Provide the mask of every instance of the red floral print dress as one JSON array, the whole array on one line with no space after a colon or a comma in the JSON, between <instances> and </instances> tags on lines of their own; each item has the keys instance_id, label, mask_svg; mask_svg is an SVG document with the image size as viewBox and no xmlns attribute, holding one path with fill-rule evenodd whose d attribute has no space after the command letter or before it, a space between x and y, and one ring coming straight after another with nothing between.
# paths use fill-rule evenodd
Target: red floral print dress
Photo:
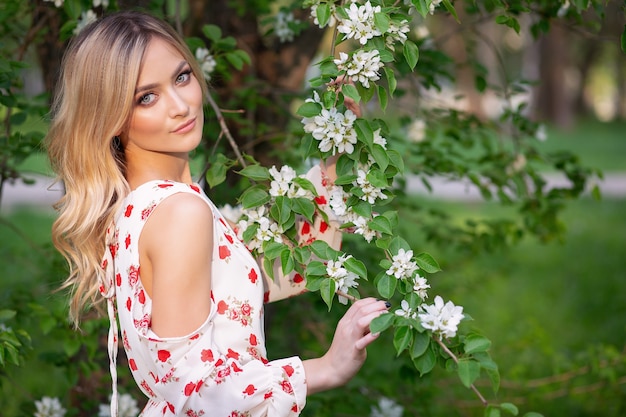
<instances>
[{"instance_id":1,"label":"red floral print dress","mask_svg":"<svg viewBox=\"0 0 626 417\"><path fill-rule=\"evenodd\" d=\"M299 415L306 402L306 383L302 361L297 357L268 361L266 357L263 320L263 302L287 297L304 291L305 282L300 275L279 276L275 281L265 279L257 262L205 194L195 185L156 180L143 184L128 195L107 234L107 251L102 264L106 274L100 292L107 298L111 328L109 335L109 350L114 397L112 401L112 414L116 416L116 359L118 331L115 316L117 312L122 341L134 379L148 399L141 416L274 417ZM161 338L151 331L151 300L142 285L138 245L141 232L154 209L168 197L177 193L191 193L204 200L214 213L214 248L212 256L212 269L211 310L206 320L197 330L183 337ZM340 233L335 225L329 226L319 217L314 224L300 223L300 241L305 242L321 238L336 248L340 242ZM306 176L318 187L318 203L324 204L328 199L320 169L316 166Z\"/></svg>"}]
</instances>

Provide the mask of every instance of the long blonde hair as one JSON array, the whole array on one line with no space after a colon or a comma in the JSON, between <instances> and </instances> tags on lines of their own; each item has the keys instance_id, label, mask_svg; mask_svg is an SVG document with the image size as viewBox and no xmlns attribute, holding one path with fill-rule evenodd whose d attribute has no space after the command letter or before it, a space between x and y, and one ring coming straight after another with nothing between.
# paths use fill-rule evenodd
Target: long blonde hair
<instances>
[{"instance_id":1,"label":"long blonde hair","mask_svg":"<svg viewBox=\"0 0 626 417\"><path fill-rule=\"evenodd\" d=\"M128 127L133 110L134 93L140 72L144 53L152 37L159 37L174 47L186 59L206 94L206 85L197 63L181 37L166 23L147 14L126 11L109 15L83 29L70 44L63 60L59 83L52 107L52 120L46 140L48 155L59 182L64 184L65 194L55 205L59 215L52 228L52 241L69 263L69 275L61 287L70 290L70 316L76 326L85 309L100 304L103 298L98 295L99 279L104 272L100 266L105 249L105 234L122 200L130 192L125 176L124 156L117 138Z\"/></svg>"}]
</instances>

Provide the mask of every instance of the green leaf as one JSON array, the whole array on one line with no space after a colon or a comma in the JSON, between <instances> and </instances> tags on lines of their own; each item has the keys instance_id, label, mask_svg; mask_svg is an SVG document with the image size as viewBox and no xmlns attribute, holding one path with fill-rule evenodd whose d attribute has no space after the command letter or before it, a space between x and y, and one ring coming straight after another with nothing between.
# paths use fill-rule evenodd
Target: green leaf
<instances>
[{"instance_id":1,"label":"green leaf","mask_svg":"<svg viewBox=\"0 0 626 417\"><path fill-rule=\"evenodd\" d=\"M385 171L389 164L389 157L386 150L380 145L374 144L371 149L371 154L381 171Z\"/></svg>"},{"instance_id":2,"label":"green leaf","mask_svg":"<svg viewBox=\"0 0 626 417\"><path fill-rule=\"evenodd\" d=\"M229 52L224 55L225 58L236 70L241 71L243 67L244 63L244 61L238 53L234 52Z\"/></svg>"},{"instance_id":3,"label":"green leaf","mask_svg":"<svg viewBox=\"0 0 626 417\"><path fill-rule=\"evenodd\" d=\"M398 253L400 249L404 249L406 251L411 250L410 246L403 238L399 237L395 237L390 243L388 249L390 253L394 255Z\"/></svg>"},{"instance_id":4,"label":"green leaf","mask_svg":"<svg viewBox=\"0 0 626 417\"><path fill-rule=\"evenodd\" d=\"M311 261L306 267L305 273L307 277L310 275L321 276L325 276L327 273L326 265L323 263L319 261Z\"/></svg>"},{"instance_id":5,"label":"green leaf","mask_svg":"<svg viewBox=\"0 0 626 417\"><path fill-rule=\"evenodd\" d=\"M306 279L306 289L311 292L314 292L320 290L322 282L326 279L320 276L307 276Z\"/></svg>"},{"instance_id":6,"label":"green leaf","mask_svg":"<svg viewBox=\"0 0 626 417\"><path fill-rule=\"evenodd\" d=\"M413 359L414 366L422 376L430 372L435 366L437 362L436 356L432 347L432 344L426 350L423 355Z\"/></svg>"},{"instance_id":7,"label":"green leaf","mask_svg":"<svg viewBox=\"0 0 626 417\"><path fill-rule=\"evenodd\" d=\"M283 251L289 248L285 244L277 242L273 240L272 241L264 242L263 247L263 252L266 257L272 260L280 256Z\"/></svg>"},{"instance_id":8,"label":"green leaf","mask_svg":"<svg viewBox=\"0 0 626 417\"><path fill-rule=\"evenodd\" d=\"M292 210L297 213L301 214L312 223L313 221L313 216L315 212L315 204L311 201L307 199L303 198L296 198L291 200L293 205Z\"/></svg>"},{"instance_id":9,"label":"green leaf","mask_svg":"<svg viewBox=\"0 0 626 417\"><path fill-rule=\"evenodd\" d=\"M261 185L256 185L249 188L244 192L240 198L242 206L246 209L254 208L264 204L270 201L270 196Z\"/></svg>"},{"instance_id":10,"label":"green leaf","mask_svg":"<svg viewBox=\"0 0 626 417\"><path fill-rule=\"evenodd\" d=\"M353 174L354 167L357 161L352 160L348 155L342 154L338 159L336 163L336 170L337 176L344 176Z\"/></svg>"},{"instance_id":11,"label":"green leaf","mask_svg":"<svg viewBox=\"0 0 626 417\"><path fill-rule=\"evenodd\" d=\"M82 344L78 338L72 338L74 337L65 339L63 345L64 351L68 357L72 357L73 356L77 353L80 348Z\"/></svg>"},{"instance_id":12,"label":"green leaf","mask_svg":"<svg viewBox=\"0 0 626 417\"><path fill-rule=\"evenodd\" d=\"M318 258L326 260L334 259L338 256L338 252L331 248L327 243L322 240L316 240L310 244L309 247Z\"/></svg>"},{"instance_id":13,"label":"green leaf","mask_svg":"<svg viewBox=\"0 0 626 417\"><path fill-rule=\"evenodd\" d=\"M393 229L392 231L390 220L383 216L377 216L372 220L368 222L368 227L373 230L381 232L389 235L393 234Z\"/></svg>"},{"instance_id":14,"label":"green leaf","mask_svg":"<svg viewBox=\"0 0 626 417\"><path fill-rule=\"evenodd\" d=\"M403 54L407 63L412 70L414 69L418 61L419 57L419 50L417 46L414 42L407 40L404 45L403 50Z\"/></svg>"},{"instance_id":15,"label":"green leaf","mask_svg":"<svg viewBox=\"0 0 626 417\"><path fill-rule=\"evenodd\" d=\"M271 176L268 169L260 165L256 164L254 165L250 165L237 172L241 175L251 179L255 181L259 181L270 180Z\"/></svg>"},{"instance_id":16,"label":"green leaf","mask_svg":"<svg viewBox=\"0 0 626 417\"><path fill-rule=\"evenodd\" d=\"M500 408L510 414L514 416L517 416L519 412L518 408L514 404L506 402L500 404Z\"/></svg>"},{"instance_id":17,"label":"green leaf","mask_svg":"<svg viewBox=\"0 0 626 417\"><path fill-rule=\"evenodd\" d=\"M373 333L379 333L387 329L393 325L395 318L395 314L391 313L383 313L383 314L373 319L370 323L370 331Z\"/></svg>"},{"instance_id":18,"label":"green leaf","mask_svg":"<svg viewBox=\"0 0 626 417\"><path fill-rule=\"evenodd\" d=\"M364 263L360 261L353 257L349 257L343 264L346 269L347 270L356 274L361 278L367 279L367 269L364 264Z\"/></svg>"},{"instance_id":19,"label":"green leaf","mask_svg":"<svg viewBox=\"0 0 626 417\"><path fill-rule=\"evenodd\" d=\"M294 260L291 251L287 248L285 248L280 254L281 263L282 271L284 275L287 275L293 271L295 266Z\"/></svg>"},{"instance_id":20,"label":"green leaf","mask_svg":"<svg viewBox=\"0 0 626 417\"><path fill-rule=\"evenodd\" d=\"M441 269L436 260L429 254L424 252L416 256L416 262L419 267L423 270L428 273L435 273L441 270Z\"/></svg>"},{"instance_id":21,"label":"green leaf","mask_svg":"<svg viewBox=\"0 0 626 417\"><path fill-rule=\"evenodd\" d=\"M357 133L358 138L362 140L370 149L373 144L373 131L367 120L363 119L357 119L354 125L355 130Z\"/></svg>"},{"instance_id":22,"label":"green leaf","mask_svg":"<svg viewBox=\"0 0 626 417\"><path fill-rule=\"evenodd\" d=\"M388 87L389 89L389 95L392 97L397 87L397 81L394 73L392 69L385 67L383 67L383 71L387 80Z\"/></svg>"},{"instance_id":23,"label":"green leaf","mask_svg":"<svg viewBox=\"0 0 626 417\"><path fill-rule=\"evenodd\" d=\"M365 201L361 200L360 199L357 203L352 206L352 208L353 212L360 216L367 218L371 217L372 213L372 205Z\"/></svg>"},{"instance_id":24,"label":"green leaf","mask_svg":"<svg viewBox=\"0 0 626 417\"><path fill-rule=\"evenodd\" d=\"M389 157L390 161L390 165L393 165L397 169L400 174L402 174L404 170L404 162L400 153L394 150L388 150L387 153Z\"/></svg>"},{"instance_id":25,"label":"green leaf","mask_svg":"<svg viewBox=\"0 0 626 417\"><path fill-rule=\"evenodd\" d=\"M11 319L16 316L16 311L7 309L2 309L4 310L0 310L0 321L5 321Z\"/></svg>"},{"instance_id":26,"label":"green leaf","mask_svg":"<svg viewBox=\"0 0 626 417\"><path fill-rule=\"evenodd\" d=\"M382 298L388 299L392 297L395 292L397 285L397 279L386 274L381 276L376 285L378 291Z\"/></svg>"},{"instance_id":27,"label":"green leaf","mask_svg":"<svg viewBox=\"0 0 626 417\"><path fill-rule=\"evenodd\" d=\"M528 412L524 414L523 417L545 417L541 414L536 412Z\"/></svg>"},{"instance_id":28,"label":"green leaf","mask_svg":"<svg viewBox=\"0 0 626 417\"><path fill-rule=\"evenodd\" d=\"M460 24L460 20L454 7L449 0L442 0L442 2L449 13L454 17L458 24L459 22Z\"/></svg>"},{"instance_id":29,"label":"green leaf","mask_svg":"<svg viewBox=\"0 0 626 417\"><path fill-rule=\"evenodd\" d=\"M222 31L220 27L219 26L210 24L205 24L207 25L203 25L202 30L203 34L210 40L214 42L218 41L222 36Z\"/></svg>"},{"instance_id":30,"label":"green leaf","mask_svg":"<svg viewBox=\"0 0 626 417\"><path fill-rule=\"evenodd\" d=\"M366 178L371 185L378 188L388 188L388 182L386 177L382 170L372 167L367 174Z\"/></svg>"},{"instance_id":31,"label":"green leaf","mask_svg":"<svg viewBox=\"0 0 626 417\"><path fill-rule=\"evenodd\" d=\"M487 417L500 417L501 413L500 408L496 407L498 406L489 405L485 408L484 416Z\"/></svg>"},{"instance_id":32,"label":"green leaf","mask_svg":"<svg viewBox=\"0 0 626 417\"><path fill-rule=\"evenodd\" d=\"M267 257L263 257L263 264L264 270L273 282L275 279L274 267L275 261Z\"/></svg>"},{"instance_id":33,"label":"green leaf","mask_svg":"<svg viewBox=\"0 0 626 417\"><path fill-rule=\"evenodd\" d=\"M322 298L327 305L330 312L332 305L333 299L336 292L336 282L332 279L329 278L322 281L320 288L320 293Z\"/></svg>"},{"instance_id":34,"label":"green leaf","mask_svg":"<svg viewBox=\"0 0 626 417\"><path fill-rule=\"evenodd\" d=\"M301 105L297 111L297 114L303 117L312 117L316 116L320 114L322 109L321 105L319 103L311 102L305 102L305 103Z\"/></svg>"},{"instance_id":35,"label":"green leaf","mask_svg":"<svg viewBox=\"0 0 626 417\"><path fill-rule=\"evenodd\" d=\"M410 326L400 326L395 329L393 341L394 346L396 349L397 355L408 348L412 340L412 332Z\"/></svg>"},{"instance_id":36,"label":"green leaf","mask_svg":"<svg viewBox=\"0 0 626 417\"><path fill-rule=\"evenodd\" d=\"M490 348L491 344L490 340L480 335L472 334L466 337L464 341L464 349L465 353L469 354L477 352L482 352L486 351Z\"/></svg>"},{"instance_id":37,"label":"green leaf","mask_svg":"<svg viewBox=\"0 0 626 417\"><path fill-rule=\"evenodd\" d=\"M353 100L357 103L361 102L361 97L359 93L356 88L353 85L349 84L344 84L341 88L342 93L347 97L351 98Z\"/></svg>"},{"instance_id":38,"label":"green leaf","mask_svg":"<svg viewBox=\"0 0 626 417\"><path fill-rule=\"evenodd\" d=\"M417 332L414 338L413 343L410 354L411 354L411 358L417 358L423 355L429 347L430 345L431 338L427 332Z\"/></svg>"},{"instance_id":39,"label":"green leaf","mask_svg":"<svg viewBox=\"0 0 626 417\"><path fill-rule=\"evenodd\" d=\"M469 388L480 375L480 364L472 359L461 358L458 363L458 374L460 379L464 386Z\"/></svg>"},{"instance_id":40,"label":"green leaf","mask_svg":"<svg viewBox=\"0 0 626 417\"><path fill-rule=\"evenodd\" d=\"M316 13L320 28L321 27L325 27L328 23L331 14L330 10L330 6L329 3L325 2L320 2L316 10Z\"/></svg>"},{"instance_id":41,"label":"green leaf","mask_svg":"<svg viewBox=\"0 0 626 417\"><path fill-rule=\"evenodd\" d=\"M300 177L296 177L291 181L296 184L301 188L311 192L313 194L317 196L318 193L314 185L308 179Z\"/></svg>"},{"instance_id":42,"label":"green leaf","mask_svg":"<svg viewBox=\"0 0 626 417\"><path fill-rule=\"evenodd\" d=\"M379 85L377 88L377 91L379 103L380 106L382 111L385 112L388 105L388 98L389 98L386 90L384 87Z\"/></svg>"},{"instance_id":43,"label":"green leaf","mask_svg":"<svg viewBox=\"0 0 626 417\"><path fill-rule=\"evenodd\" d=\"M220 184L225 181L228 168L231 166L228 159L223 154L219 154L211 161L210 166L206 173L205 178L210 188L212 188Z\"/></svg>"},{"instance_id":44,"label":"green leaf","mask_svg":"<svg viewBox=\"0 0 626 417\"><path fill-rule=\"evenodd\" d=\"M350 175L343 175L338 177L335 181L335 185L343 185L352 184L357 178L357 176L352 174L348 174Z\"/></svg>"},{"instance_id":45,"label":"green leaf","mask_svg":"<svg viewBox=\"0 0 626 417\"><path fill-rule=\"evenodd\" d=\"M425 0L412 0L411 2L414 6L420 15L424 18L429 14L430 10L429 6L432 1L432 0L429 1Z\"/></svg>"},{"instance_id":46,"label":"green leaf","mask_svg":"<svg viewBox=\"0 0 626 417\"><path fill-rule=\"evenodd\" d=\"M389 18L387 14L385 13L380 12L374 14L374 23L376 28L382 33L386 33L389 28L390 24Z\"/></svg>"}]
</instances>

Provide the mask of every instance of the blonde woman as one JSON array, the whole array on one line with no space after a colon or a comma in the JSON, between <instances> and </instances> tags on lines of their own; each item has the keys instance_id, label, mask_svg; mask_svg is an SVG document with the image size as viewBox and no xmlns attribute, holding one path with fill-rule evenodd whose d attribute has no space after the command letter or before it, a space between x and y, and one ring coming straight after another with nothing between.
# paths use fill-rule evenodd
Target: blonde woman
<instances>
[{"instance_id":1,"label":"blonde woman","mask_svg":"<svg viewBox=\"0 0 626 417\"><path fill-rule=\"evenodd\" d=\"M387 309L386 303L369 298L355 302L340 321L329 349L323 357L305 360L295 357L272 361L266 359L263 325L263 302L296 294L304 290L304 282L294 276L283 276L275 283L263 278L262 270L206 195L194 184L190 172L188 155L201 141L203 122L203 98L207 91L195 60L180 37L165 22L137 12L124 12L108 16L84 29L71 44L65 56L47 143L50 159L67 192L58 203L59 216L53 227L53 242L69 263L70 273L64 285L71 290L70 314L77 325L83 310L106 300L110 320L109 349L114 387L112 414L116 414L115 362L118 332L115 313L120 322L120 336L135 381L148 398L142 416L294 416L301 413L307 395L342 385L356 373L365 359L365 349L377 336L369 332L369 322ZM324 239L335 247L340 243L338 228L313 224L302 239ZM307 176L323 194L322 177L333 180L332 167L315 167Z\"/></svg>"}]
</instances>

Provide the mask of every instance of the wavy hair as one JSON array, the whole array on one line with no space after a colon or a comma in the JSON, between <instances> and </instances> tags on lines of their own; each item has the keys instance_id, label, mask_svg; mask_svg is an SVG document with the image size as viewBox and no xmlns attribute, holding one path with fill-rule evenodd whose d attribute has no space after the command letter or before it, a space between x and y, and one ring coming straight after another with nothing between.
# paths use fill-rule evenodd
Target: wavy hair
<instances>
[{"instance_id":1,"label":"wavy hair","mask_svg":"<svg viewBox=\"0 0 626 417\"><path fill-rule=\"evenodd\" d=\"M129 189L125 176L124 152L116 138L128 128L133 111L135 90L138 80L144 54L152 38L157 37L163 39L177 50L190 65L193 73L200 82L205 95L207 88L197 62L180 36L166 23L152 16L140 12L126 11L109 15L84 28L71 42L64 56L59 82L52 106L52 120L46 139L48 157L60 183L64 184L65 194L54 206L59 214L52 227L52 242L69 263L69 275L61 287L70 291L70 317L77 327L83 312L92 307L98 307L103 298L98 294L99 280L104 273L100 263L106 247L106 231Z\"/></svg>"}]
</instances>

